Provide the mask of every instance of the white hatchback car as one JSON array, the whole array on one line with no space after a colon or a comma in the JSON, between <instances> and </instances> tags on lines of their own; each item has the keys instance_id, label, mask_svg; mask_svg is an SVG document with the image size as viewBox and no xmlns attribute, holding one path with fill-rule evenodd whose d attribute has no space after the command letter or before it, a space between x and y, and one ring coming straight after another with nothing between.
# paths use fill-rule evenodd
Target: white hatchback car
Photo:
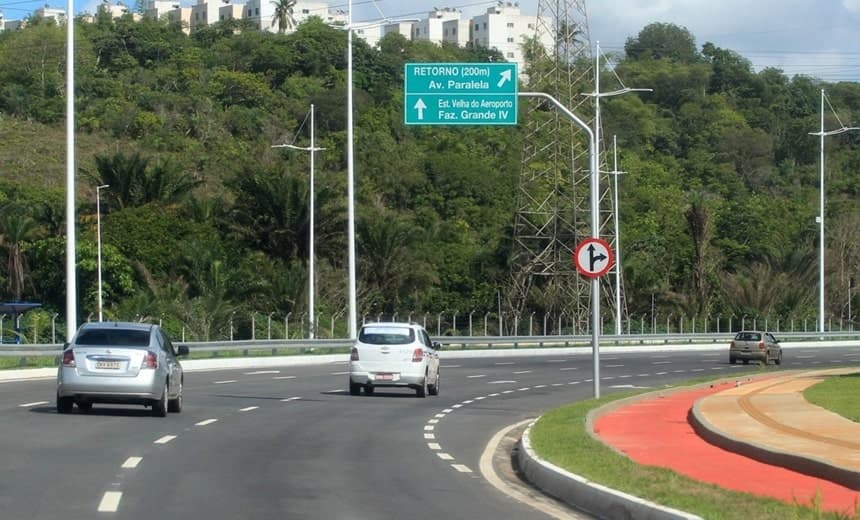
<instances>
[{"instance_id":1,"label":"white hatchback car","mask_svg":"<svg viewBox=\"0 0 860 520\"><path fill-rule=\"evenodd\" d=\"M351 395L359 395L362 387L367 395L373 394L375 387L402 387L415 389L417 396L438 395L440 386L439 344L432 342L423 326L412 323L369 323L362 326L351 352L349 367L349 389Z\"/></svg>"}]
</instances>

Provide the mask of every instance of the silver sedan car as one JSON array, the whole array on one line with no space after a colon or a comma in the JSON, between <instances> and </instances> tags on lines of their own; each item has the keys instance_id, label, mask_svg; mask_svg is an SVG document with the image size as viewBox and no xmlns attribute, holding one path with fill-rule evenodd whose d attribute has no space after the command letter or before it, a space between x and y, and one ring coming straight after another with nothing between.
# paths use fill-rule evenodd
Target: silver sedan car
<instances>
[{"instance_id":1,"label":"silver sedan car","mask_svg":"<svg viewBox=\"0 0 860 520\"><path fill-rule=\"evenodd\" d=\"M70 413L74 404L82 411L90 410L94 403L127 404L137 404L152 408L152 415L163 418L169 412L179 413L182 407L183 371L177 357L189 354L187 346L181 345L175 347L168 337L158 325L128 322L91 322L81 326L63 351L61 363L58 368L56 402L58 413Z\"/></svg>"}]
</instances>

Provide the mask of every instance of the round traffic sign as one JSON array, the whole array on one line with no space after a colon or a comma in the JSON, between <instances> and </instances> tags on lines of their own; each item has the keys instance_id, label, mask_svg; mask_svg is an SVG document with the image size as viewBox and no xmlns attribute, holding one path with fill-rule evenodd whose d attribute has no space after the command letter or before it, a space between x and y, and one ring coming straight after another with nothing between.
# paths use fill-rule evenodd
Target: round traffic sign
<instances>
[{"instance_id":1,"label":"round traffic sign","mask_svg":"<svg viewBox=\"0 0 860 520\"><path fill-rule=\"evenodd\" d=\"M599 238L589 238L580 242L577 246L573 256L573 260L577 270L582 275L591 278L597 278L602 276L608 272L614 264L614 254L608 242Z\"/></svg>"}]
</instances>

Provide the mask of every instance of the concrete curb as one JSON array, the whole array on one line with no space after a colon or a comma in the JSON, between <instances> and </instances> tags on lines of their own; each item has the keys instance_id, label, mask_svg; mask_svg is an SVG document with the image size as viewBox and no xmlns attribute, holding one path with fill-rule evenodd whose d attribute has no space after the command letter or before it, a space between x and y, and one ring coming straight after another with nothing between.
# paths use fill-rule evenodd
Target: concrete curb
<instances>
[{"instance_id":1,"label":"concrete curb","mask_svg":"<svg viewBox=\"0 0 860 520\"><path fill-rule=\"evenodd\" d=\"M530 432L534 421L524 432L518 444L517 461L519 468L525 479L543 492L576 508L598 517L613 520L627 520L631 519L644 520L701 520L701 517L663 506L591 481L579 475L571 473L540 458L531 447Z\"/></svg>"},{"instance_id":2,"label":"concrete curb","mask_svg":"<svg viewBox=\"0 0 860 520\"><path fill-rule=\"evenodd\" d=\"M845 468L811 456L779 450L747 440L735 437L722 431L707 420L700 409L700 401L697 401L688 413L688 421L699 436L710 443L724 449L767 464L781 467L794 471L833 482L855 490L860 490L860 472Z\"/></svg>"}]
</instances>

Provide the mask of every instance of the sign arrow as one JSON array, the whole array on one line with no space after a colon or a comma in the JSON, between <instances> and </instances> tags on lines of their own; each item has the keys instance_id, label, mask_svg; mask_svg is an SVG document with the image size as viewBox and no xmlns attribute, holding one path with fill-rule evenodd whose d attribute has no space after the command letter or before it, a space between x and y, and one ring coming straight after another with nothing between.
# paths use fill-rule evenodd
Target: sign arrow
<instances>
[{"instance_id":1,"label":"sign arrow","mask_svg":"<svg viewBox=\"0 0 860 520\"><path fill-rule=\"evenodd\" d=\"M595 255L595 246L591 243L588 248L589 254L589 264L590 266L589 271L596 272L595 265L598 261L602 261L607 259L607 256L603 254L599 254Z\"/></svg>"},{"instance_id":2,"label":"sign arrow","mask_svg":"<svg viewBox=\"0 0 860 520\"><path fill-rule=\"evenodd\" d=\"M506 69L500 73L500 79L497 84L497 87L501 88L505 83L511 81L512 77L512 69Z\"/></svg>"},{"instance_id":3,"label":"sign arrow","mask_svg":"<svg viewBox=\"0 0 860 520\"><path fill-rule=\"evenodd\" d=\"M423 118L423 113L427 106L420 97L414 106L415 110L416 108L418 112L418 120L422 120Z\"/></svg>"}]
</instances>

